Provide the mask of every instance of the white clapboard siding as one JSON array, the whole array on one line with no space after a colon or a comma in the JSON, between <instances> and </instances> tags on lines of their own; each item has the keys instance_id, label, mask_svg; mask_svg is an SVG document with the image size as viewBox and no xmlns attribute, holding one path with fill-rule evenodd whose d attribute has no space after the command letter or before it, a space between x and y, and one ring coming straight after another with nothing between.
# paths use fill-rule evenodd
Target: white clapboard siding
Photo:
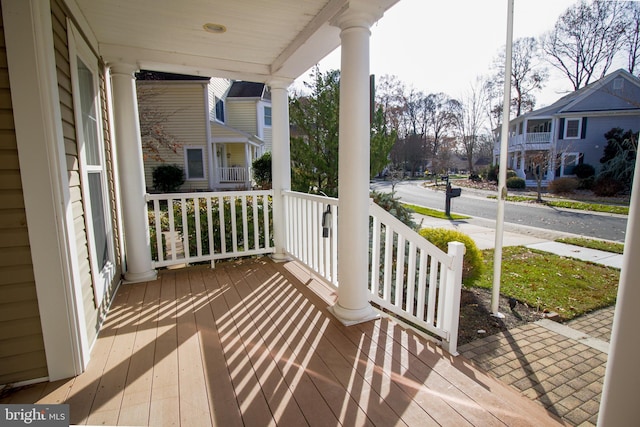
<instances>
[{"instance_id":1,"label":"white clapboard siding","mask_svg":"<svg viewBox=\"0 0 640 427\"><path fill-rule=\"evenodd\" d=\"M138 81L137 85L140 108L149 108L148 104L168 118L163 125L164 131L173 136L180 145L175 152L167 146L158 146L158 156L164 161L157 161L148 155L144 163L146 187L151 189L153 184L152 175L154 168L162 164L176 164L184 168L185 162L184 147L203 147L204 151L205 176L203 180L192 180L186 181L182 188L186 190L200 190L208 188L208 160L206 146L207 136L206 129L208 125L205 104L205 93L206 81L175 81Z\"/></svg>"}]
</instances>

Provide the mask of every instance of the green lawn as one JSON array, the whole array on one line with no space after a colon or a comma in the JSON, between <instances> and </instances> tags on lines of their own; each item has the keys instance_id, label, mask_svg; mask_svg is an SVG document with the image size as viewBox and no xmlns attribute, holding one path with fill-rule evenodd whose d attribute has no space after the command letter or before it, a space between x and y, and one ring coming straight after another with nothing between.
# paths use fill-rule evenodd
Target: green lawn
<instances>
[{"instance_id":1,"label":"green lawn","mask_svg":"<svg viewBox=\"0 0 640 427\"><path fill-rule=\"evenodd\" d=\"M442 219L447 219L458 220L471 218L468 216L453 214L447 216L444 211L437 210L415 205L402 203L406 207L419 214L423 215L437 218Z\"/></svg>"},{"instance_id":2,"label":"green lawn","mask_svg":"<svg viewBox=\"0 0 640 427\"><path fill-rule=\"evenodd\" d=\"M550 200L546 199L542 203L548 206L581 210L628 215L629 211L629 206L614 205L594 203L573 201L571 200ZM535 202L537 198L526 196L507 196L506 201L519 202ZM495 199L498 197L493 195L492 195L487 197Z\"/></svg>"},{"instance_id":3,"label":"green lawn","mask_svg":"<svg viewBox=\"0 0 640 427\"><path fill-rule=\"evenodd\" d=\"M591 239L583 238L575 238L572 237L568 238L562 238L556 239L557 242L570 244L587 248L600 250L613 253L622 254L624 249L624 244Z\"/></svg>"},{"instance_id":4,"label":"green lawn","mask_svg":"<svg viewBox=\"0 0 640 427\"><path fill-rule=\"evenodd\" d=\"M607 307L615 303L620 272L616 269L559 256L522 247L505 247L503 251L501 294L513 298L534 308L557 312L563 320L568 320L599 308ZM493 250L484 250L483 254L484 260L484 272L472 286L491 289L493 280Z\"/></svg>"}]
</instances>

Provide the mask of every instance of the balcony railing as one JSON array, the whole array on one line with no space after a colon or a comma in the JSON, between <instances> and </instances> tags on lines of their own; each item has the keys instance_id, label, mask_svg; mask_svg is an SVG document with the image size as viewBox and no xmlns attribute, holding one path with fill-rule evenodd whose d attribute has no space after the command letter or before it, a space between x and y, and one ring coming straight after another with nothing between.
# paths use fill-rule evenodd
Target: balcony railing
<instances>
[{"instance_id":1,"label":"balcony railing","mask_svg":"<svg viewBox=\"0 0 640 427\"><path fill-rule=\"evenodd\" d=\"M551 142L551 132L536 132L534 133L530 133L512 136L509 140L509 145L535 144L546 144Z\"/></svg>"},{"instance_id":2,"label":"balcony railing","mask_svg":"<svg viewBox=\"0 0 640 427\"><path fill-rule=\"evenodd\" d=\"M219 259L270 253L274 251L272 240L272 217L271 212L272 190L260 191L201 193L152 194L147 196L152 258L156 267L207 261L213 262Z\"/></svg>"},{"instance_id":3,"label":"balcony railing","mask_svg":"<svg viewBox=\"0 0 640 427\"><path fill-rule=\"evenodd\" d=\"M246 182L248 179L248 169L244 167L218 167L219 181L222 182L226 182L237 183Z\"/></svg>"},{"instance_id":4,"label":"balcony railing","mask_svg":"<svg viewBox=\"0 0 640 427\"><path fill-rule=\"evenodd\" d=\"M370 210L370 239L369 268L371 301L380 307L413 324L442 338L444 348L452 354L456 354L464 245L457 242L450 243L448 253L443 252L376 204L371 201ZM337 275L337 199L329 198L294 192L285 192L287 251L335 287L339 287ZM331 213L331 226L327 237L323 237L322 217L329 206Z\"/></svg>"}]
</instances>

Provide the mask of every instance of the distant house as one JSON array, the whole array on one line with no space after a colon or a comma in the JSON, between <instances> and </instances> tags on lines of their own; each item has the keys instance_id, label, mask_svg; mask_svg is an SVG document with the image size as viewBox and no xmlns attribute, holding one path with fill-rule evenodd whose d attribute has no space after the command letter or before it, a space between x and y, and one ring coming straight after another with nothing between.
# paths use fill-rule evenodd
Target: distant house
<instances>
[{"instance_id":1,"label":"distant house","mask_svg":"<svg viewBox=\"0 0 640 427\"><path fill-rule=\"evenodd\" d=\"M535 180L532 162L528 161L534 154L548 153L550 160L547 170L543 174L543 184L560 177L573 176L573 170L576 165L584 163L592 165L598 172L601 166L600 162L606 142L603 134L615 127L637 131L640 129L640 79L620 69L585 87L566 95L551 105L528 113L514 119L510 123L508 150L508 166L517 172L518 176L527 180L527 185L535 185ZM494 164L499 163L500 151L500 138L498 134L494 151Z\"/></svg>"},{"instance_id":2,"label":"distant house","mask_svg":"<svg viewBox=\"0 0 640 427\"><path fill-rule=\"evenodd\" d=\"M154 169L161 164L177 164L185 170L185 182L180 190L187 191L201 190L248 189L252 184L251 163L271 148L271 106L270 93L266 84L215 78L206 78L154 72L138 73L137 85L141 116L141 129L146 129L161 125L165 134L176 145L159 144L150 136L143 135L143 142L154 147L154 153L148 151L144 163L146 185L149 190L153 185L152 174Z\"/></svg>"}]
</instances>

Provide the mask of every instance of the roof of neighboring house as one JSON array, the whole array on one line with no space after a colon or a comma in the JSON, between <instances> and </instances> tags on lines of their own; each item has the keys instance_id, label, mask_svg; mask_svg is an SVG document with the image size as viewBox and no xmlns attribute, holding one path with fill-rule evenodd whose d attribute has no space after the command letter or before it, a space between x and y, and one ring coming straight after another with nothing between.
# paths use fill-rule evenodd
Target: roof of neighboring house
<instances>
[{"instance_id":1,"label":"roof of neighboring house","mask_svg":"<svg viewBox=\"0 0 640 427\"><path fill-rule=\"evenodd\" d=\"M244 81L234 81L231 86L227 95L227 97L246 98L258 98L271 99L270 92L267 86L263 83L252 82Z\"/></svg>"},{"instance_id":2,"label":"roof of neighboring house","mask_svg":"<svg viewBox=\"0 0 640 427\"><path fill-rule=\"evenodd\" d=\"M564 114L583 112L620 111L629 111L638 110L640 113L640 97L635 96L640 94L640 79L639 79L623 69L619 69L588 85L566 95L562 97L552 104L525 114L511 121L521 121L526 118L547 117ZM623 93L617 94L611 89L614 79L622 78L632 84L626 90L627 94ZM597 94L601 99L597 102L587 102L587 99Z\"/></svg>"},{"instance_id":3,"label":"roof of neighboring house","mask_svg":"<svg viewBox=\"0 0 640 427\"><path fill-rule=\"evenodd\" d=\"M217 137L215 129L219 129L226 132L234 134L234 136L242 139L246 139L246 141L255 145L260 146L264 145L264 141L259 137L237 129L217 121L211 121L214 130L212 137Z\"/></svg>"}]
</instances>

